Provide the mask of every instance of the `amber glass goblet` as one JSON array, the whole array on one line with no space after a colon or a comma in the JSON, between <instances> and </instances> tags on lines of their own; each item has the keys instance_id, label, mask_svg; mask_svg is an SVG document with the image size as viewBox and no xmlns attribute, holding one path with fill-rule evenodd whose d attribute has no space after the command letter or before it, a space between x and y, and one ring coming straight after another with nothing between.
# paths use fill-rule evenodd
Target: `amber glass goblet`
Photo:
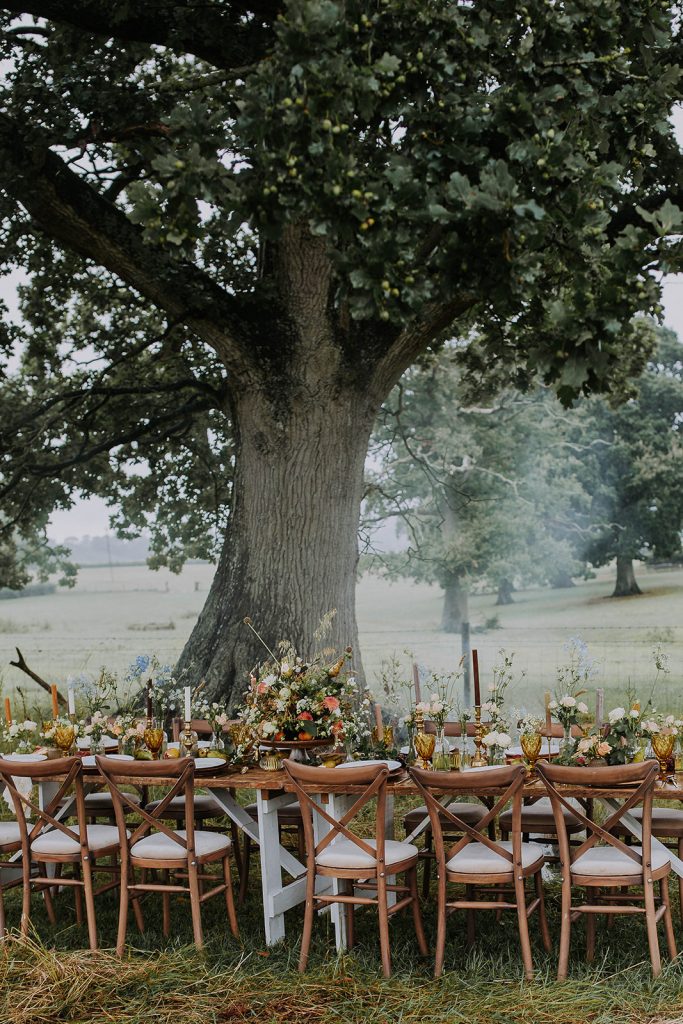
<instances>
[{"instance_id":1,"label":"amber glass goblet","mask_svg":"<svg viewBox=\"0 0 683 1024\"><path fill-rule=\"evenodd\" d=\"M520 737L520 742L522 750L527 762L527 775L534 775L537 760L541 752L543 736L539 733L523 733Z\"/></svg>"},{"instance_id":2,"label":"amber glass goblet","mask_svg":"<svg viewBox=\"0 0 683 1024\"><path fill-rule=\"evenodd\" d=\"M668 775L668 762L673 752L676 736L672 733L659 732L652 734L651 741L652 747L659 763L660 773L660 780L665 781Z\"/></svg>"}]
</instances>

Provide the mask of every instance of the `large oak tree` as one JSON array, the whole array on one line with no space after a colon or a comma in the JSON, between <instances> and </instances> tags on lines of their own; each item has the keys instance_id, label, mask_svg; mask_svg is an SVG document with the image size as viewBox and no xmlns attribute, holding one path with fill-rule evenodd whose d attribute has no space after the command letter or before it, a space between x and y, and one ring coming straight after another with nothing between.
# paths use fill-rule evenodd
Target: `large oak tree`
<instances>
[{"instance_id":1,"label":"large oak tree","mask_svg":"<svg viewBox=\"0 0 683 1024\"><path fill-rule=\"evenodd\" d=\"M0 94L1 260L29 273L21 293L23 325L5 327L3 349L21 348L22 362L3 377L0 507L7 530L31 533L51 507L68 504L74 493L105 495L132 529L152 525L157 561L220 551L211 592L180 665L228 690L256 655L242 618L251 614L269 638L287 636L305 649L323 611L336 607L335 642L355 642L354 594L357 526L367 442L377 410L402 373L424 349L449 335L478 331L463 357L473 379L493 373L524 388L536 374L568 401L583 392L609 390L640 369L648 355L631 318L639 311L657 312L659 271L673 269L680 218L679 152L668 117L680 93L678 4L648 0L466 0L288 0L186 0L14 0L0 4L4 80Z\"/></svg>"}]
</instances>

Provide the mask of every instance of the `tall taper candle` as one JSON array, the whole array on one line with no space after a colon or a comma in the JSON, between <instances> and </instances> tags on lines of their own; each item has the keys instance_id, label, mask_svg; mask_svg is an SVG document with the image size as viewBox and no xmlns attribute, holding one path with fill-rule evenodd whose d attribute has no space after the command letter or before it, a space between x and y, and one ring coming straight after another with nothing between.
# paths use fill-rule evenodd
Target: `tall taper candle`
<instances>
[{"instance_id":1,"label":"tall taper candle","mask_svg":"<svg viewBox=\"0 0 683 1024\"><path fill-rule=\"evenodd\" d=\"M184 714L186 723L191 721L191 687L187 685L184 689Z\"/></svg>"},{"instance_id":2,"label":"tall taper candle","mask_svg":"<svg viewBox=\"0 0 683 1024\"><path fill-rule=\"evenodd\" d=\"M481 705L480 685L479 674L478 651L474 648L472 651L473 679L474 683L474 700L475 706L480 707Z\"/></svg>"},{"instance_id":3,"label":"tall taper candle","mask_svg":"<svg viewBox=\"0 0 683 1024\"><path fill-rule=\"evenodd\" d=\"M546 735L550 738L552 726L551 713L549 705L550 704L551 696L550 691L545 691L544 698L545 708L546 730Z\"/></svg>"},{"instance_id":4,"label":"tall taper candle","mask_svg":"<svg viewBox=\"0 0 683 1024\"><path fill-rule=\"evenodd\" d=\"M51 690L52 709L53 719L57 718L59 714L57 688L56 684L51 684L50 690Z\"/></svg>"},{"instance_id":5,"label":"tall taper candle","mask_svg":"<svg viewBox=\"0 0 683 1024\"><path fill-rule=\"evenodd\" d=\"M150 679L147 684L146 705L146 717L150 720L153 716L152 707L152 682Z\"/></svg>"},{"instance_id":6,"label":"tall taper candle","mask_svg":"<svg viewBox=\"0 0 683 1024\"><path fill-rule=\"evenodd\" d=\"M381 744L383 737L383 728L382 709L380 703L376 703L374 708L376 725L378 740Z\"/></svg>"},{"instance_id":7,"label":"tall taper candle","mask_svg":"<svg viewBox=\"0 0 683 1024\"><path fill-rule=\"evenodd\" d=\"M5 719L7 724L10 725L12 724L11 706L9 697L5 697Z\"/></svg>"},{"instance_id":8,"label":"tall taper candle","mask_svg":"<svg viewBox=\"0 0 683 1024\"><path fill-rule=\"evenodd\" d=\"M75 715L75 693L73 687L69 686L67 693L67 699L68 715Z\"/></svg>"},{"instance_id":9,"label":"tall taper candle","mask_svg":"<svg viewBox=\"0 0 683 1024\"><path fill-rule=\"evenodd\" d=\"M596 691L596 726L598 730L602 727L604 718L604 689L599 687Z\"/></svg>"}]
</instances>

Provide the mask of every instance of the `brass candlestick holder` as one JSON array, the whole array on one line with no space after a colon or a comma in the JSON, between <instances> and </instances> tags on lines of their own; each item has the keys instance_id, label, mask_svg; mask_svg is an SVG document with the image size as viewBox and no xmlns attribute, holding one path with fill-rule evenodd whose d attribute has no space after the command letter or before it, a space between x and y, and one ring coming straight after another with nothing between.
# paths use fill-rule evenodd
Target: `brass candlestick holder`
<instances>
[{"instance_id":1,"label":"brass candlestick holder","mask_svg":"<svg viewBox=\"0 0 683 1024\"><path fill-rule=\"evenodd\" d=\"M180 756L191 757L197 757L198 753L198 736L197 732L193 730L190 721L184 721L184 728L179 737L179 746Z\"/></svg>"},{"instance_id":2,"label":"brass candlestick holder","mask_svg":"<svg viewBox=\"0 0 683 1024\"><path fill-rule=\"evenodd\" d=\"M483 739L484 733L484 728L481 719L481 706L477 705L475 708L475 726L476 728L474 741L476 749L474 756L471 760L471 767L476 768L484 767L488 765L488 759L484 749Z\"/></svg>"}]
</instances>

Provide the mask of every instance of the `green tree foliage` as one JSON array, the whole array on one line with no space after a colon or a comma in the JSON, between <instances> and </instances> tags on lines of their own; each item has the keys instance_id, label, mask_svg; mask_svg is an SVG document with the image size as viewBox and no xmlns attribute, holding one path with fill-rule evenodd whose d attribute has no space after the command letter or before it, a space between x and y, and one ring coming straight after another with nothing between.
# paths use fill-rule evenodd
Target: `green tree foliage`
<instances>
[{"instance_id":1,"label":"green tree foliage","mask_svg":"<svg viewBox=\"0 0 683 1024\"><path fill-rule=\"evenodd\" d=\"M640 592L630 567L633 559L644 557L662 561L680 554L683 523L683 445L681 439L681 424L683 417L683 346L671 330L659 329L657 350L638 382L635 397L615 409L603 400L595 399L582 404L574 431L578 446L577 473L592 498L589 514L591 527L590 540L584 550L585 556L594 566L604 565L616 559L618 574L614 597ZM586 438L601 438L600 443L585 444Z\"/></svg>"},{"instance_id":2,"label":"green tree foliage","mask_svg":"<svg viewBox=\"0 0 683 1024\"><path fill-rule=\"evenodd\" d=\"M571 462L565 420L569 418L555 397L540 389L528 396L509 389L476 403L469 394L454 350L449 348L408 371L383 407L373 438L366 508L368 522L397 516L408 545L405 552L391 556L385 563L386 572L438 583L446 593L442 627L456 631L467 617L466 596L471 589L487 586L499 591L499 603L509 602L513 585L551 582L580 574L583 568L576 549L590 500L568 468Z\"/></svg>"},{"instance_id":3,"label":"green tree foliage","mask_svg":"<svg viewBox=\"0 0 683 1024\"><path fill-rule=\"evenodd\" d=\"M6 71L0 91L0 265L29 273L21 297L23 327L5 326L0 346L22 352L19 370L8 361L1 387L0 504L10 531L70 502L73 494L98 494L123 510L114 519L124 529L151 526L156 561L177 568L186 554L221 554L213 589L180 664L228 689L256 655L241 620L256 613L264 630L305 648L324 611L337 607L333 642L355 642L353 587L364 452L377 410L403 372L432 342L477 328L477 340L462 354L470 375L486 388L490 377L525 388L538 377L568 403L581 393L623 388L648 355L632 314L659 309L659 273L676 267L680 221L679 151L668 116L680 94L679 3L570 0L559 7L542 0L454 3L443 0L310 0L180 3L163 0L8 0L0 5L0 55Z\"/></svg>"}]
</instances>

